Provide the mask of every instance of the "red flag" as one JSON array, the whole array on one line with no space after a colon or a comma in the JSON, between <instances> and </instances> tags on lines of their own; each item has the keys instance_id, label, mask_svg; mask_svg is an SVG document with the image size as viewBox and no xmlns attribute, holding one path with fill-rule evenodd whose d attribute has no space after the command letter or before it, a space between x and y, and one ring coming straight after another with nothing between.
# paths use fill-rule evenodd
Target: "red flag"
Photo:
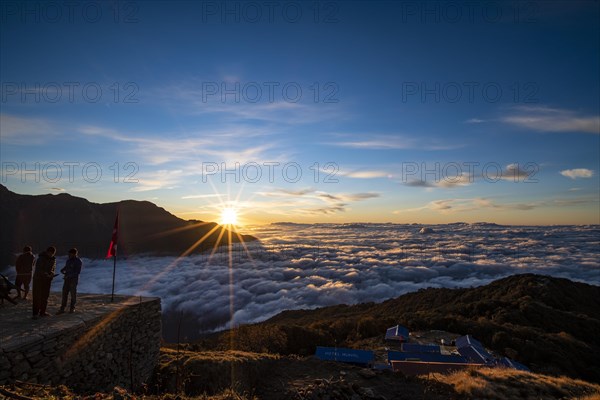
<instances>
[{"instance_id":1,"label":"red flag","mask_svg":"<svg viewBox=\"0 0 600 400\"><path fill-rule=\"evenodd\" d=\"M107 253L106 258L110 258L116 256L117 248L118 232L118 228L119 214L117 210L117 212L114 227L112 232L112 236L109 248Z\"/></svg>"}]
</instances>

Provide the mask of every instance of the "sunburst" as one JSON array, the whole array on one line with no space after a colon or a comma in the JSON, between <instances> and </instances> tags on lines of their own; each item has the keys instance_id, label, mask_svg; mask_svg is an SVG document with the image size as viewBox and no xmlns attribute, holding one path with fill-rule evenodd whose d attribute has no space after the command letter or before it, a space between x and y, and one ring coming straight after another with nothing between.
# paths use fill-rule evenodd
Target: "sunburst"
<instances>
[{"instance_id":1,"label":"sunburst","mask_svg":"<svg viewBox=\"0 0 600 400\"><path fill-rule=\"evenodd\" d=\"M226 207L221 210L221 217L220 215L221 221L219 222L223 225L230 225L236 226L239 224L238 219L238 211L236 208L232 207Z\"/></svg>"}]
</instances>

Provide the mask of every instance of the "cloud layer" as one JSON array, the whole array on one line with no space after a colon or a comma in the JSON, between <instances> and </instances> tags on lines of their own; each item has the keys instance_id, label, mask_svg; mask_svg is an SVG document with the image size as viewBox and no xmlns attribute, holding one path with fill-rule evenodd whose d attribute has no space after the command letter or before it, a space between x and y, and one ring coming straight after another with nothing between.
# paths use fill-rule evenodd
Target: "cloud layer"
<instances>
[{"instance_id":1,"label":"cloud layer","mask_svg":"<svg viewBox=\"0 0 600 400\"><path fill-rule=\"evenodd\" d=\"M426 287L464 287L481 285L511 274L531 272L556 276L600 285L600 226L578 226L524 227L458 223L445 225L429 225L433 233L420 234L421 225L377 224L279 224L251 228L251 233L260 238L261 243L248 243L250 258L241 245L233 248L231 268L227 252L217 252L210 261L208 255L198 255L178 259L171 257L132 257L118 262L116 288L117 293L156 296L162 297L163 313L173 316L185 312L186 322L198 334L228 327L231 322L235 324L261 321L287 309L313 308L343 303L350 304L383 300ZM111 293L112 261L85 259L79 287L80 292ZM60 290L62 280L56 279L52 290Z\"/></svg>"},{"instance_id":2,"label":"cloud layer","mask_svg":"<svg viewBox=\"0 0 600 400\"><path fill-rule=\"evenodd\" d=\"M560 109L543 106L534 107L528 106L524 106L517 109L516 113L501 118L502 122L528 129L544 132L579 132L596 134L600 134L600 117L595 115L582 115L570 110Z\"/></svg>"}]
</instances>

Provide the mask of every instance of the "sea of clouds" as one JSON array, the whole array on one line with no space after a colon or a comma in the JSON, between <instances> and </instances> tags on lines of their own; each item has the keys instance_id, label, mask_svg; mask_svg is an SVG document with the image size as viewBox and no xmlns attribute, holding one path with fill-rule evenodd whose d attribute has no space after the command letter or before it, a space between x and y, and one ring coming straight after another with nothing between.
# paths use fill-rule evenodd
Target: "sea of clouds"
<instances>
[{"instance_id":1,"label":"sea of clouds","mask_svg":"<svg viewBox=\"0 0 600 400\"><path fill-rule=\"evenodd\" d=\"M422 233L422 226L394 224L277 224L247 228L245 232L260 238L259 242L247 243L248 254L242 244L233 246L230 259L227 248L222 248L211 257L207 254L179 258L139 256L118 260L115 293L161 297L164 317L172 323L174 315L185 315L188 336L226 328L230 326L264 320L284 310L319 307L343 303L350 304L373 301L378 302L426 287L466 287L482 285L512 274L537 273L600 285L600 226L500 226L492 224L459 224L428 225L430 232ZM110 293L112 282L112 260L84 260L78 291L90 293ZM62 278L53 282L53 290L61 290ZM64 258L59 258L58 267L64 266Z\"/></svg>"}]
</instances>

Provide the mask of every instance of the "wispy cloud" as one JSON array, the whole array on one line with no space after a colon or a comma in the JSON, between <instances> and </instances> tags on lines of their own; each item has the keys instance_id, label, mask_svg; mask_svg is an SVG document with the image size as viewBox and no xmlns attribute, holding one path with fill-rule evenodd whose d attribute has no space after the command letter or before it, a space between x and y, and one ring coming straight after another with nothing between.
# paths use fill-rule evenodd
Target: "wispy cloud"
<instances>
[{"instance_id":1,"label":"wispy cloud","mask_svg":"<svg viewBox=\"0 0 600 400\"><path fill-rule=\"evenodd\" d=\"M410 149L429 150L433 151L440 150L453 150L464 146L460 144L450 144L443 141L434 139L424 140L418 137L413 137L402 134L389 134L367 133L361 134L335 134L336 140L325 144L340 147L369 150L401 150Z\"/></svg>"},{"instance_id":2,"label":"wispy cloud","mask_svg":"<svg viewBox=\"0 0 600 400\"><path fill-rule=\"evenodd\" d=\"M485 120L478 118L472 118L465 121L467 123L473 124L477 124L486 122Z\"/></svg>"},{"instance_id":3,"label":"wispy cloud","mask_svg":"<svg viewBox=\"0 0 600 400\"><path fill-rule=\"evenodd\" d=\"M524 128L542 132L580 132L585 133L600 134L600 116L594 115L583 115L574 111L543 106L532 107L530 106L522 106L517 108L512 109L510 113L500 118L501 122Z\"/></svg>"},{"instance_id":4,"label":"wispy cloud","mask_svg":"<svg viewBox=\"0 0 600 400\"><path fill-rule=\"evenodd\" d=\"M564 176L572 179L583 178L589 178L593 176L594 174L593 170L591 170L583 168L578 168L576 169L569 169L560 171L560 174Z\"/></svg>"},{"instance_id":5,"label":"wispy cloud","mask_svg":"<svg viewBox=\"0 0 600 400\"><path fill-rule=\"evenodd\" d=\"M432 188L436 187L436 184L434 183L429 182L425 180L417 179L411 179L404 183L405 186L420 188Z\"/></svg>"},{"instance_id":6,"label":"wispy cloud","mask_svg":"<svg viewBox=\"0 0 600 400\"><path fill-rule=\"evenodd\" d=\"M431 189L438 188L443 188L447 189L468 186L472 184L477 180L485 179L488 180L500 180L520 182L526 181L535 182L535 174L540 171L537 165L532 165L530 169L524 168L518 164L509 164L502 169L488 174L482 172L478 174L470 174L464 171L458 175L450 176L444 176L441 170L436 171L434 180L427 180L423 178L410 179L402 183L406 186L410 187Z\"/></svg>"},{"instance_id":7,"label":"wispy cloud","mask_svg":"<svg viewBox=\"0 0 600 400\"><path fill-rule=\"evenodd\" d=\"M0 113L0 131L3 144L30 145L40 145L52 140L56 137L60 135L61 130L56 123L48 119L16 116L10 114Z\"/></svg>"},{"instance_id":8,"label":"wispy cloud","mask_svg":"<svg viewBox=\"0 0 600 400\"><path fill-rule=\"evenodd\" d=\"M299 198L304 196L315 192L315 189L311 188L302 188L304 189L294 190L280 189L276 189L272 191L261 191L257 192L257 194L264 197L283 198Z\"/></svg>"},{"instance_id":9,"label":"wispy cloud","mask_svg":"<svg viewBox=\"0 0 600 400\"><path fill-rule=\"evenodd\" d=\"M407 209L397 210L392 213L397 214L401 214L409 212L415 212L428 210L438 212L442 214L449 214L465 212L469 212L487 209L492 209L500 211L526 211L546 207L569 207L600 202L597 198L585 197L570 199L553 199L541 201L536 201L524 203L508 203L495 201L489 198L478 197L476 198L464 198L442 199L432 201L421 207Z\"/></svg>"},{"instance_id":10,"label":"wispy cloud","mask_svg":"<svg viewBox=\"0 0 600 400\"><path fill-rule=\"evenodd\" d=\"M285 198L287 202L279 205L295 211L296 212L313 215L318 214L327 215L347 211L347 207L350 203L357 202L380 197L380 193L372 192L344 193L330 193L309 188L305 188L296 191L292 191L284 189L279 189L268 192L257 192L258 195L269 198Z\"/></svg>"},{"instance_id":11,"label":"wispy cloud","mask_svg":"<svg viewBox=\"0 0 600 400\"><path fill-rule=\"evenodd\" d=\"M296 197L299 196L303 196L310 193L314 192L315 190L311 188L305 188L303 189L295 190L295 191L284 189L279 189L274 193L282 194L288 196Z\"/></svg>"},{"instance_id":12,"label":"wispy cloud","mask_svg":"<svg viewBox=\"0 0 600 400\"><path fill-rule=\"evenodd\" d=\"M478 209L481 205L476 204L480 201L485 201L485 199L459 199L443 199L432 201L421 207L403 210L399 210L394 213L399 214L405 212L409 212L429 210L445 214L460 212L472 211Z\"/></svg>"},{"instance_id":13,"label":"wispy cloud","mask_svg":"<svg viewBox=\"0 0 600 400\"><path fill-rule=\"evenodd\" d=\"M473 183L475 179L472 175L463 172L463 173L457 176L447 177L442 177L438 180L433 182L422 179L412 179L405 182L404 183L405 186L421 188L454 188L458 187L467 186Z\"/></svg>"},{"instance_id":14,"label":"wispy cloud","mask_svg":"<svg viewBox=\"0 0 600 400\"><path fill-rule=\"evenodd\" d=\"M195 134L161 134L141 136L129 133L118 132L112 129L95 126L84 126L79 128L79 132L92 136L101 136L119 142L128 143L131 147L125 150L144 158L150 164L158 165L170 162L179 162L192 161L196 164L194 169L197 170L200 166L197 160L201 157L208 162L226 162L232 166L237 162L242 164L247 162L266 159L265 152L276 147L274 143L246 144L247 140L242 134L234 135L230 133L230 137L224 137L221 133L199 132Z\"/></svg>"},{"instance_id":15,"label":"wispy cloud","mask_svg":"<svg viewBox=\"0 0 600 400\"><path fill-rule=\"evenodd\" d=\"M389 178L393 177L391 174L385 171L381 170L357 170L359 171L345 172L340 171L340 175L345 176L350 178L361 179Z\"/></svg>"},{"instance_id":16,"label":"wispy cloud","mask_svg":"<svg viewBox=\"0 0 600 400\"><path fill-rule=\"evenodd\" d=\"M349 201L358 201L380 197L380 193L371 192L367 192L365 193L343 194L342 193L341 198L346 200Z\"/></svg>"},{"instance_id":17,"label":"wispy cloud","mask_svg":"<svg viewBox=\"0 0 600 400\"><path fill-rule=\"evenodd\" d=\"M312 102L307 95L297 101L285 100L280 96L276 97L269 93L269 88L265 87L260 96L247 93L243 90L243 82L237 76L235 81L230 81L231 77L224 77L221 81L227 81L227 88L232 92L223 96L219 88L216 94L207 93L206 84L218 84L221 82L203 81L191 78L184 83L175 83L151 90L150 98L161 106L170 109L178 114L193 115L211 115L231 123L253 121L277 124L280 129L282 125L289 125L306 124L329 120L337 120L344 117L344 111L338 104L332 103L326 104L326 113L323 109L323 103ZM241 84L239 90L234 88L236 82ZM281 95L281 85L278 89Z\"/></svg>"},{"instance_id":18,"label":"wispy cloud","mask_svg":"<svg viewBox=\"0 0 600 400\"><path fill-rule=\"evenodd\" d=\"M388 138L374 138L369 135L364 135L364 137L341 141L333 144L337 146L359 149L385 150L394 149L411 149L417 147L415 139L396 137L392 136Z\"/></svg>"},{"instance_id":19,"label":"wispy cloud","mask_svg":"<svg viewBox=\"0 0 600 400\"><path fill-rule=\"evenodd\" d=\"M220 194L216 193L217 194L210 194L192 195L182 196L181 199L198 199L207 198L220 197L218 198L225 196L224 194Z\"/></svg>"},{"instance_id":20,"label":"wispy cloud","mask_svg":"<svg viewBox=\"0 0 600 400\"><path fill-rule=\"evenodd\" d=\"M459 176L449 177L445 177L445 179L441 180L437 186L437 187L448 188L452 188L466 186L470 185L474 182L474 178L471 174L462 172Z\"/></svg>"},{"instance_id":21,"label":"wispy cloud","mask_svg":"<svg viewBox=\"0 0 600 400\"><path fill-rule=\"evenodd\" d=\"M490 199L484 198L477 198L473 200L473 204L478 208L491 208L501 210L519 210L523 211L530 210L543 205L543 203L536 202L528 203L497 203Z\"/></svg>"},{"instance_id":22,"label":"wispy cloud","mask_svg":"<svg viewBox=\"0 0 600 400\"><path fill-rule=\"evenodd\" d=\"M500 179L507 180L522 181L528 179L530 176L535 175L536 171L531 170L531 171L520 168L522 167L518 164L509 164L504 169L501 174Z\"/></svg>"},{"instance_id":23,"label":"wispy cloud","mask_svg":"<svg viewBox=\"0 0 600 400\"><path fill-rule=\"evenodd\" d=\"M297 210L299 213L311 215L329 215L337 213L346 212L347 208L346 209L347 204L343 203L334 204L322 207L306 208Z\"/></svg>"},{"instance_id":24,"label":"wispy cloud","mask_svg":"<svg viewBox=\"0 0 600 400\"><path fill-rule=\"evenodd\" d=\"M129 191L134 192L143 192L161 189L171 189L176 188L178 184L184 180L186 175L183 170L177 169L169 170L164 169L155 171L141 173Z\"/></svg>"}]
</instances>

